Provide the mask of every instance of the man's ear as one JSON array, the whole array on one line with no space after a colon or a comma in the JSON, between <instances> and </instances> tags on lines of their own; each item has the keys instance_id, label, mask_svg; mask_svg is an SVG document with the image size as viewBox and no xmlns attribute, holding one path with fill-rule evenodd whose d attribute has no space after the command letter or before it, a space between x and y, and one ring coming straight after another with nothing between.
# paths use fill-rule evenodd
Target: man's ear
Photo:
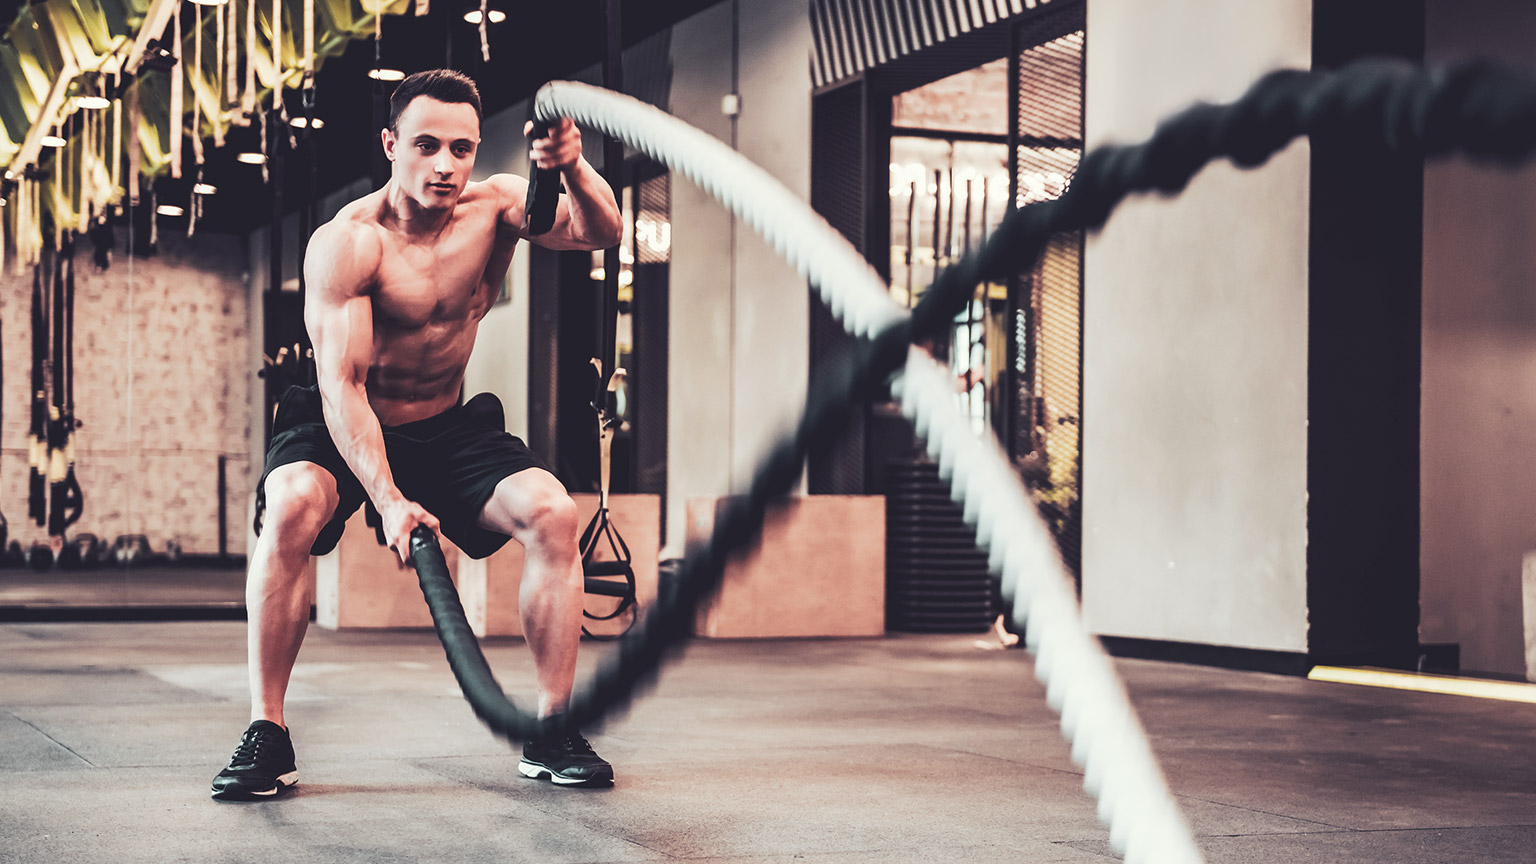
<instances>
[{"instance_id":1,"label":"man's ear","mask_svg":"<svg viewBox=\"0 0 1536 864\"><path fill-rule=\"evenodd\" d=\"M394 151L396 142L395 137L389 128L386 127L381 129L381 141L384 152L386 156L390 161L394 161Z\"/></svg>"}]
</instances>

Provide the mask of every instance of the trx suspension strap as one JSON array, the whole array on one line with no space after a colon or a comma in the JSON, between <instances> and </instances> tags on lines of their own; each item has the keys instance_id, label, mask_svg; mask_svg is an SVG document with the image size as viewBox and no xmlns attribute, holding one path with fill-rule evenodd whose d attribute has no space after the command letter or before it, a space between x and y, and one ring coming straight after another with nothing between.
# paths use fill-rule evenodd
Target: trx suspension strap
<instances>
[{"instance_id":1,"label":"trx suspension strap","mask_svg":"<svg viewBox=\"0 0 1536 864\"><path fill-rule=\"evenodd\" d=\"M53 308L53 374L48 437L50 496L48 530L49 536L62 538L67 528L79 520L83 507L83 497L74 470L74 448L76 424L73 401L73 361L74 235L67 232L58 259Z\"/></svg>"},{"instance_id":2,"label":"trx suspension strap","mask_svg":"<svg viewBox=\"0 0 1536 864\"><path fill-rule=\"evenodd\" d=\"M625 381L626 371L618 367L608 381L603 405L599 412L600 480L598 509L582 534L579 543L586 593L619 598L618 606L608 614L599 616L583 610L584 617L597 621L614 620L636 605L636 581L629 548L610 520L608 503L611 471L611 447L615 429L622 422L617 412L617 387ZM598 560L596 554L604 537L608 542L610 559ZM621 634L602 636L592 633L584 625L583 633L592 638L611 639ZM635 622L632 615L623 632Z\"/></svg>"},{"instance_id":3,"label":"trx suspension strap","mask_svg":"<svg viewBox=\"0 0 1536 864\"><path fill-rule=\"evenodd\" d=\"M32 304L32 372L31 379L32 401L29 447L29 517L40 527L46 525L47 517L46 507L47 437L48 430L47 395L44 368L47 362L47 317L45 309L44 273L49 265L49 248L45 246L34 269Z\"/></svg>"},{"instance_id":4,"label":"trx suspension strap","mask_svg":"<svg viewBox=\"0 0 1536 864\"><path fill-rule=\"evenodd\" d=\"M618 243L604 251L604 279L600 294L599 358L593 359L598 368L597 391L593 402L599 427L600 467L600 493L598 510L584 532L581 545L587 593L621 597L618 608L605 618L587 617L602 620L617 617L635 604L635 581L627 546L611 522L608 507L612 441L616 429L622 421L617 412L617 387L625 381L625 371L617 367L618 276L622 266ZM619 0L602 0L603 32L602 76L606 89L622 92L622 69L621 6ZM604 135L603 174L617 197L622 198L621 190L624 184L624 144L611 135ZM600 536L607 536L613 561L595 561L594 556ZM623 583L603 577L624 576Z\"/></svg>"}]
</instances>

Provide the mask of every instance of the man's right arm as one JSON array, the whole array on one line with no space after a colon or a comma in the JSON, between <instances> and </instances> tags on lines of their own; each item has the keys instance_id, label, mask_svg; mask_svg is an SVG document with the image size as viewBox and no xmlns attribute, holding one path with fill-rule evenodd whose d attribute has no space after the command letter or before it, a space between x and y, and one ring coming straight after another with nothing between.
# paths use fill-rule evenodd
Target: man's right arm
<instances>
[{"instance_id":1,"label":"man's right arm","mask_svg":"<svg viewBox=\"0 0 1536 864\"><path fill-rule=\"evenodd\" d=\"M408 553L408 534L419 522L437 530L438 521L418 505L405 498L396 487L386 456L380 423L367 399L366 382L373 350L371 288L375 281L382 248L375 233L335 221L318 229L311 238L305 258L306 293L304 319L314 350L318 381L326 423L339 452L380 513L386 538L403 561Z\"/></svg>"}]
</instances>

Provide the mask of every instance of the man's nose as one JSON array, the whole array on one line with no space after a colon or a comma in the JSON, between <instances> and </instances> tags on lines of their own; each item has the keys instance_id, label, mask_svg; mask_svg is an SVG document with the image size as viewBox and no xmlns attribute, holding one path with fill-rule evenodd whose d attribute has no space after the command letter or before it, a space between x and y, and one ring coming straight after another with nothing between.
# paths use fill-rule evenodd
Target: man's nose
<instances>
[{"instance_id":1,"label":"man's nose","mask_svg":"<svg viewBox=\"0 0 1536 864\"><path fill-rule=\"evenodd\" d=\"M452 159L445 153L440 152L437 156L433 163L433 167L434 171L440 174L451 174L454 168Z\"/></svg>"}]
</instances>

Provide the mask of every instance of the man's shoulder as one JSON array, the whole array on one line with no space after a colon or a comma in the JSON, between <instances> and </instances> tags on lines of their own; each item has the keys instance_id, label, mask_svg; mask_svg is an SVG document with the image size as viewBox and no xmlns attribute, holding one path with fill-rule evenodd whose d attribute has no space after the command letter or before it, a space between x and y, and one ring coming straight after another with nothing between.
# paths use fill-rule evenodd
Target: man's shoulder
<instances>
[{"instance_id":1,"label":"man's shoulder","mask_svg":"<svg viewBox=\"0 0 1536 864\"><path fill-rule=\"evenodd\" d=\"M461 201L466 203L484 200L499 207L504 207L514 202L526 189L526 179L513 174L499 173L488 176L482 180L472 182L466 185Z\"/></svg>"},{"instance_id":2,"label":"man's shoulder","mask_svg":"<svg viewBox=\"0 0 1536 864\"><path fill-rule=\"evenodd\" d=\"M369 201L371 195L347 204L330 220L320 225L313 234L311 243L324 246L339 245L351 246L362 252L378 249L382 225L377 216L377 205Z\"/></svg>"},{"instance_id":3,"label":"man's shoulder","mask_svg":"<svg viewBox=\"0 0 1536 864\"><path fill-rule=\"evenodd\" d=\"M318 227L310 238L305 260L306 273L311 273L311 282L331 286L348 294L364 290L373 283L383 257L382 231L376 218L369 217L367 208L354 208L359 202L353 202L342 209L334 218ZM320 273L328 274L330 278L316 279Z\"/></svg>"}]
</instances>

